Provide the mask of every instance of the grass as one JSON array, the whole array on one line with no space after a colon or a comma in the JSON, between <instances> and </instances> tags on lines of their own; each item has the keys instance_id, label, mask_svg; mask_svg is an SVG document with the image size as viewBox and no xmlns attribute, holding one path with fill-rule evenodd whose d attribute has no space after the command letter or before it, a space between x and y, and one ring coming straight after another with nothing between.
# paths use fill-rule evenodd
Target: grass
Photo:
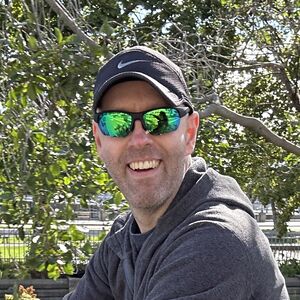
<instances>
[{"instance_id":1,"label":"grass","mask_svg":"<svg viewBox=\"0 0 300 300\"><path fill-rule=\"evenodd\" d=\"M23 261L27 252L29 251L28 246L25 238L25 241L23 241L19 238L16 236L11 236L3 237L4 236L0 237L0 261ZM96 247L103 238L105 234L105 232L101 233L101 234L93 236L88 236L88 239L92 246L92 247Z\"/></svg>"},{"instance_id":2,"label":"grass","mask_svg":"<svg viewBox=\"0 0 300 300\"><path fill-rule=\"evenodd\" d=\"M0 238L0 260L23 260L28 249L28 246L20 239L14 236Z\"/></svg>"}]
</instances>

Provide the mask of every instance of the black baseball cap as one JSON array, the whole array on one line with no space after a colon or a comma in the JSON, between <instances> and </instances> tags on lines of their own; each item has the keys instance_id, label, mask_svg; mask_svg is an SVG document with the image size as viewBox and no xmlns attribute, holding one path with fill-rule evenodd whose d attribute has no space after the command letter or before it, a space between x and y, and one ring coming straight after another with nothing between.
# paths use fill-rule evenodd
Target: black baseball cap
<instances>
[{"instance_id":1,"label":"black baseball cap","mask_svg":"<svg viewBox=\"0 0 300 300\"><path fill-rule=\"evenodd\" d=\"M144 46L136 46L131 48L123 50L111 58L106 64L102 66L98 72L96 79L94 91L94 102L93 107L94 113L99 106L100 106L101 100L105 92L113 85L124 81L137 79L146 81L159 91L167 102L173 107L185 105L191 108L191 112L193 111L193 107L185 80L181 70L179 67L164 55L154 50Z\"/></svg>"}]
</instances>

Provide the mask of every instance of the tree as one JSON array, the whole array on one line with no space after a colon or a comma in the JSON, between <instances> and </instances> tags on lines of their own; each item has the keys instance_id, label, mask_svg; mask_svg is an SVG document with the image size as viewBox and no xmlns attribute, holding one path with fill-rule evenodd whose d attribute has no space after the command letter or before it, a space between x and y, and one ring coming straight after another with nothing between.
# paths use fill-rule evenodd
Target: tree
<instances>
[{"instance_id":1,"label":"tree","mask_svg":"<svg viewBox=\"0 0 300 300\"><path fill-rule=\"evenodd\" d=\"M40 272L48 273L48 276L55 278L62 272L73 273L73 268L71 262L76 241L83 240L83 235L73 226L67 227L67 221L74 218L73 205L75 200L86 206L88 201L99 195L110 181L103 168L96 159L95 151L92 144L91 123L89 106L92 100L92 79L97 71L102 56L101 49L86 52L86 46L77 41L76 37L69 33L66 37L58 27L45 26L47 22L54 23L55 16L38 2L31 2L32 7L24 1L13 1L9 7L1 6L1 21L5 30L1 30L1 72L3 76L1 80L1 113L0 117L1 137L0 151L1 155L0 187L1 207L1 217L7 224L18 225L20 237L25 238L25 225L31 221L33 234L27 263ZM33 206L27 200L29 195L33 200ZM39 19L43 13L48 16L43 20ZM115 186L111 183L111 188L107 187L113 192ZM68 247L62 247L60 241ZM35 14L39 8L39 15ZM97 60L98 64L93 63Z\"/></svg>"},{"instance_id":2,"label":"tree","mask_svg":"<svg viewBox=\"0 0 300 300\"><path fill-rule=\"evenodd\" d=\"M242 2L236 1L186 1L175 4L171 1L152 1L144 2L138 1L124 2L124 11L132 17L134 24L121 25L122 15L110 24L117 24L115 31L125 35L127 44L145 43L157 48L176 61L186 71L194 99L199 108L200 117L205 120L210 118L203 128L206 135L199 139L202 143L197 149L199 154L211 156L209 161L222 165L220 170L238 178L243 187L250 197L259 198L265 204L272 203L276 229L281 236L287 229L286 223L300 203L299 192L296 184L299 179L299 160L300 148L296 144L299 140L299 123L298 118L300 106L299 86L299 12L296 1L285 2L251 1ZM117 44L116 37L112 36L113 28L107 27L110 44ZM211 132L211 123L217 119L219 127L213 126L213 138L205 129ZM277 179L284 177L284 182L292 183L293 189L289 184L279 185ZM269 184L261 186L261 177L265 178ZM285 172L280 172L283 164ZM244 177L245 172L250 177Z\"/></svg>"},{"instance_id":3,"label":"tree","mask_svg":"<svg viewBox=\"0 0 300 300\"><path fill-rule=\"evenodd\" d=\"M129 1L25 0L11 0L0 3L0 57L1 61L0 96L0 179L1 219L8 224L18 225L20 236L24 238L24 225L31 220L34 233L28 263L38 271L48 272L48 276L57 277L61 270L72 273L72 244L84 238L77 228L70 227L60 230L73 216L73 203L78 200L83 206L103 192L108 191L114 195L114 204L120 205L122 196L98 160L95 152L91 130L91 113L93 84L98 67L113 54L126 47L138 44L149 45L167 55L181 66L185 72L194 102L202 120L195 154L204 156L210 164L224 173L234 176L251 199L259 198L264 204L272 203L277 222L276 229L281 236L287 231L286 223L299 205L299 126L299 12L296 1L199 1L193 0L176 2L168 0ZM28 196L32 197L34 206L27 201Z\"/></svg>"}]
</instances>

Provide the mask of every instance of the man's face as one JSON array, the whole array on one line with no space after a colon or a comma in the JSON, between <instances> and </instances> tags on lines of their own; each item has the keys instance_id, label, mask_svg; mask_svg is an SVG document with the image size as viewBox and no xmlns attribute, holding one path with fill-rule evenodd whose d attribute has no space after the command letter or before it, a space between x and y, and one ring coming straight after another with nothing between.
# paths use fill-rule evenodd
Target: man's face
<instances>
[{"instance_id":1,"label":"man's face","mask_svg":"<svg viewBox=\"0 0 300 300\"><path fill-rule=\"evenodd\" d=\"M189 164L190 155L194 148L198 123L198 113L191 114L183 117L177 130L169 133L157 136L151 135L144 130L140 121L135 121L134 130L127 137L111 137L103 135L95 121L92 125L98 153L100 157L104 162L108 171L126 198L133 211L138 209L154 211L164 206L168 206L176 194L179 188ZM131 112L140 112L155 108L166 107L167 104L160 94L150 85L143 81L127 81L112 86L105 94L101 102L101 111L112 110L119 110Z\"/></svg>"}]
</instances>

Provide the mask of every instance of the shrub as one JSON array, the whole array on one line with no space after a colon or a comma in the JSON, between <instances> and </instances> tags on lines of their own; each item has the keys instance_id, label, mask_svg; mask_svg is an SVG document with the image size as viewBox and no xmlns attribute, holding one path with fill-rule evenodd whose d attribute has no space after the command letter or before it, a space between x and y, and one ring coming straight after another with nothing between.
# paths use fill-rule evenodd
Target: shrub
<instances>
[{"instance_id":1,"label":"shrub","mask_svg":"<svg viewBox=\"0 0 300 300\"><path fill-rule=\"evenodd\" d=\"M284 262L285 263L280 264L280 269L282 273L285 277L293 277L300 274L300 263L298 260L294 259L291 259Z\"/></svg>"},{"instance_id":2,"label":"shrub","mask_svg":"<svg viewBox=\"0 0 300 300\"><path fill-rule=\"evenodd\" d=\"M37 293L36 295L35 290L32 285L26 288L22 285L19 285L17 289L17 291L15 291L13 295L5 295L5 300L28 300L32 299L39 300L41 299L37 298Z\"/></svg>"}]
</instances>

